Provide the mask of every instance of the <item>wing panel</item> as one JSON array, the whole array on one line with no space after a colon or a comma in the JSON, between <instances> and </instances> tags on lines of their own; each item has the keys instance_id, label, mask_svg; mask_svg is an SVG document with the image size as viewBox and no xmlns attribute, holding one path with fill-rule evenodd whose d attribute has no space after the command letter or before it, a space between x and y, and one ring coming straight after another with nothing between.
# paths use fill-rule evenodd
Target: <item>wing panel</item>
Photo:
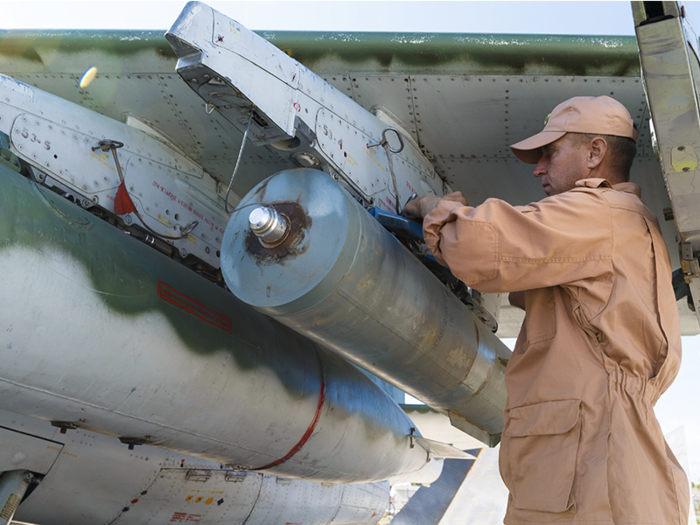
<instances>
[{"instance_id":1,"label":"wing panel","mask_svg":"<svg viewBox=\"0 0 700 525\"><path fill-rule=\"evenodd\" d=\"M0 427L0 463L0 472L22 469L41 474L47 473L62 451L63 447L62 443L11 430L7 428Z\"/></svg>"},{"instance_id":2,"label":"wing panel","mask_svg":"<svg viewBox=\"0 0 700 525\"><path fill-rule=\"evenodd\" d=\"M355 74L341 77L336 75L326 75L321 77L333 85L368 111L378 104L387 109L403 123L405 129L411 133L411 137L416 141L416 128L413 107L413 103L410 93L410 85L409 76L405 75L391 74L359 75Z\"/></svg>"}]
</instances>

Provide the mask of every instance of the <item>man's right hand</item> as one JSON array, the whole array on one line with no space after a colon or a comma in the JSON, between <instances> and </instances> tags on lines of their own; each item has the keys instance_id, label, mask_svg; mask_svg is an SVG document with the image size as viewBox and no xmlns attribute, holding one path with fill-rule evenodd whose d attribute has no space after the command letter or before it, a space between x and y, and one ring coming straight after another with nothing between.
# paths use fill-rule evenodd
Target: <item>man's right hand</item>
<instances>
[{"instance_id":1,"label":"man's right hand","mask_svg":"<svg viewBox=\"0 0 700 525\"><path fill-rule=\"evenodd\" d=\"M423 218L435 209L440 201L451 201L458 202L465 206L469 205L460 190L443 196L435 196L431 195L417 198L412 201L408 202L402 211L401 214L407 217L420 219Z\"/></svg>"}]
</instances>

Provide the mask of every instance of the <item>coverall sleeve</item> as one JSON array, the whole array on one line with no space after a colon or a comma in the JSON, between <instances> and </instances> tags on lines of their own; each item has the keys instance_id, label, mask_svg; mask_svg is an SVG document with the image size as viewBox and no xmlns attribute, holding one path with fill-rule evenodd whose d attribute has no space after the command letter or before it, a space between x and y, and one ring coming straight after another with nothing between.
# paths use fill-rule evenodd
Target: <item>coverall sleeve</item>
<instances>
[{"instance_id":1,"label":"coverall sleeve","mask_svg":"<svg viewBox=\"0 0 700 525\"><path fill-rule=\"evenodd\" d=\"M559 285L596 277L612 270L612 235L610 207L601 190L577 189L525 206L513 206L501 200L490 199L477 207L464 206L456 202L442 201L424 220L424 234L427 245L440 262L449 266L454 275L467 284L483 292L496 293L526 290Z\"/></svg>"}]
</instances>

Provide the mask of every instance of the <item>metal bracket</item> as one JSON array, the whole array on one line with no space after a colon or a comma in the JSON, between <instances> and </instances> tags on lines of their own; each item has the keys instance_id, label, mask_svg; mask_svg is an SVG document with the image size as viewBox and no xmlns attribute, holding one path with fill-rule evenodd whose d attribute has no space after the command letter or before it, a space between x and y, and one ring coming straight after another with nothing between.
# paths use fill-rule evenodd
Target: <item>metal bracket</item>
<instances>
[{"instance_id":1,"label":"metal bracket","mask_svg":"<svg viewBox=\"0 0 700 525\"><path fill-rule=\"evenodd\" d=\"M78 422L60 421L51 421L52 426L60 428L60 434L66 434L67 430L74 430L79 428L81 423L85 422L83 419Z\"/></svg>"},{"instance_id":2,"label":"metal bracket","mask_svg":"<svg viewBox=\"0 0 700 525\"><path fill-rule=\"evenodd\" d=\"M225 477L225 482L243 482L247 476L247 472L243 470L236 470L232 471L226 472Z\"/></svg>"},{"instance_id":3,"label":"metal bracket","mask_svg":"<svg viewBox=\"0 0 700 525\"><path fill-rule=\"evenodd\" d=\"M119 439L121 443L128 445L128 450L134 450L134 447L138 445L145 445L149 443L151 436L146 436L142 438L138 437L120 437Z\"/></svg>"},{"instance_id":4,"label":"metal bracket","mask_svg":"<svg viewBox=\"0 0 700 525\"><path fill-rule=\"evenodd\" d=\"M309 127L299 116L295 116L295 121L294 126L297 131L311 144L313 143L316 138L316 134Z\"/></svg>"},{"instance_id":5,"label":"metal bracket","mask_svg":"<svg viewBox=\"0 0 700 525\"><path fill-rule=\"evenodd\" d=\"M681 263L686 283L690 283L692 279L700 277L700 262L696 259L689 261L682 260Z\"/></svg>"},{"instance_id":6,"label":"metal bracket","mask_svg":"<svg viewBox=\"0 0 700 525\"><path fill-rule=\"evenodd\" d=\"M211 470L193 469L188 469L186 473L185 479L189 481L204 482L208 481L211 477Z\"/></svg>"},{"instance_id":7,"label":"metal bracket","mask_svg":"<svg viewBox=\"0 0 700 525\"><path fill-rule=\"evenodd\" d=\"M688 242L684 242L680 244L681 252L681 265L686 283L690 283L692 279L700 277L700 262L694 256L692 243Z\"/></svg>"}]
</instances>

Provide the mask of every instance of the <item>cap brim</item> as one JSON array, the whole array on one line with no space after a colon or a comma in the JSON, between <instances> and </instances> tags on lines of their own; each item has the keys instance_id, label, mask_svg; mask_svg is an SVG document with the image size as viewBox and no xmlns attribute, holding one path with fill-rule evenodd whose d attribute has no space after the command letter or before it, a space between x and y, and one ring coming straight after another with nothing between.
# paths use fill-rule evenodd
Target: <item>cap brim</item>
<instances>
[{"instance_id":1,"label":"cap brim","mask_svg":"<svg viewBox=\"0 0 700 525\"><path fill-rule=\"evenodd\" d=\"M543 131L526 139L510 146L510 148L516 157L522 161L529 164L537 164L542 154L541 149L544 146L552 143L565 135L566 131Z\"/></svg>"}]
</instances>

